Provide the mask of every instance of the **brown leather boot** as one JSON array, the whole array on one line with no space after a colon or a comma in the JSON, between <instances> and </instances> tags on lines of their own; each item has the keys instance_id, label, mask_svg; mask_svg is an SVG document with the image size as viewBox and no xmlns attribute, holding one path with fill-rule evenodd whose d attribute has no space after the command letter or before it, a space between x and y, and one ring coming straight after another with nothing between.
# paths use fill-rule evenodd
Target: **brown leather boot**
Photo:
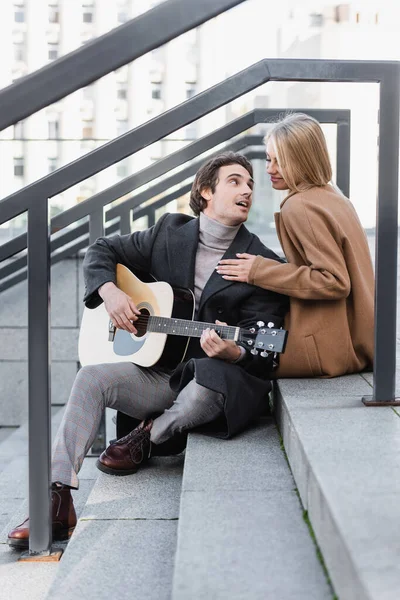
<instances>
[{"instance_id":1,"label":"brown leather boot","mask_svg":"<svg viewBox=\"0 0 400 600\"><path fill-rule=\"evenodd\" d=\"M151 449L150 432L152 425L152 420L143 421L143 422L131 432L127 435L109 445L99 458L96 464L97 468L103 472L108 474L122 476L136 473L139 468L150 458Z\"/></svg>"},{"instance_id":2,"label":"brown leather boot","mask_svg":"<svg viewBox=\"0 0 400 600\"><path fill-rule=\"evenodd\" d=\"M64 486L60 487L55 487L53 483L52 496L52 529L53 541L58 541L67 540L72 534L77 522L76 515L70 488ZM8 534L8 545L17 549L29 549L29 516L23 523L19 525Z\"/></svg>"}]
</instances>

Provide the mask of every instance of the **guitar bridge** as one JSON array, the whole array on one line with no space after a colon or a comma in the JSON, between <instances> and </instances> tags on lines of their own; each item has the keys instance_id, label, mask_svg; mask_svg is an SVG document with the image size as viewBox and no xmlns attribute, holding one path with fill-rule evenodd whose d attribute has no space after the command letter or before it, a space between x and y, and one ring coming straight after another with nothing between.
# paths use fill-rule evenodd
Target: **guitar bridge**
<instances>
[{"instance_id":1,"label":"guitar bridge","mask_svg":"<svg viewBox=\"0 0 400 600\"><path fill-rule=\"evenodd\" d=\"M109 342L113 342L115 337L116 329L116 328L111 320L109 321L108 334L108 340Z\"/></svg>"}]
</instances>

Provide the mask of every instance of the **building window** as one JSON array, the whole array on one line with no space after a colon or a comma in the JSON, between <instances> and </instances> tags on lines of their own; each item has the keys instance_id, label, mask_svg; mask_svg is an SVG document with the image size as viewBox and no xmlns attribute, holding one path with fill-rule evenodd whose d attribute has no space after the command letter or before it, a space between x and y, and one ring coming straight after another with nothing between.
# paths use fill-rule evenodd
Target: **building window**
<instances>
[{"instance_id":1,"label":"building window","mask_svg":"<svg viewBox=\"0 0 400 600\"><path fill-rule=\"evenodd\" d=\"M320 13L311 13L310 16L310 26L313 27L322 27L324 23L324 15Z\"/></svg>"},{"instance_id":2,"label":"building window","mask_svg":"<svg viewBox=\"0 0 400 600\"><path fill-rule=\"evenodd\" d=\"M14 22L19 23L24 23L25 21L25 8L24 3L20 2L14 2Z\"/></svg>"},{"instance_id":3,"label":"building window","mask_svg":"<svg viewBox=\"0 0 400 600\"><path fill-rule=\"evenodd\" d=\"M50 60L54 60L58 58L59 54L59 47L58 43L48 43L48 59Z\"/></svg>"},{"instance_id":4,"label":"building window","mask_svg":"<svg viewBox=\"0 0 400 600\"><path fill-rule=\"evenodd\" d=\"M93 139L94 135L94 128L93 121L85 121L82 128L82 139Z\"/></svg>"},{"instance_id":5,"label":"building window","mask_svg":"<svg viewBox=\"0 0 400 600\"><path fill-rule=\"evenodd\" d=\"M58 119L53 119L48 121L48 139L58 139L59 137L60 130L59 121Z\"/></svg>"},{"instance_id":6,"label":"building window","mask_svg":"<svg viewBox=\"0 0 400 600\"><path fill-rule=\"evenodd\" d=\"M83 12L82 17L82 19L84 23L93 23L94 19L93 11L91 10L87 10L87 9Z\"/></svg>"},{"instance_id":7,"label":"building window","mask_svg":"<svg viewBox=\"0 0 400 600\"><path fill-rule=\"evenodd\" d=\"M185 128L184 132L184 136L186 140L194 140L196 139L197 129L196 123L191 123Z\"/></svg>"},{"instance_id":8,"label":"building window","mask_svg":"<svg viewBox=\"0 0 400 600\"><path fill-rule=\"evenodd\" d=\"M24 175L24 158L22 157L14 157L14 176L17 177L23 177Z\"/></svg>"},{"instance_id":9,"label":"building window","mask_svg":"<svg viewBox=\"0 0 400 600\"><path fill-rule=\"evenodd\" d=\"M118 119L116 124L116 128L117 136L118 136L122 135L128 131L128 126L129 128L128 121L129 120L123 119Z\"/></svg>"},{"instance_id":10,"label":"building window","mask_svg":"<svg viewBox=\"0 0 400 600\"><path fill-rule=\"evenodd\" d=\"M187 83L186 86L186 99L190 99L191 98L196 94L196 90L195 85L194 83Z\"/></svg>"},{"instance_id":11,"label":"building window","mask_svg":"<svg viewBox=\"0 0 400 600\"><path fill-rule=\"evenodd\" d=\"M94 97L94 86L92 85L90 85L83 88L82 89L83 99L93 101Z\"/></svg>"},{"instance_id":12,"label":"building window","mask_svg":"<svg viewBox=\"0 0 400 600\"><path fill-rule=\"evenodd\" d=\"M128 92L126 83L117 83L117 99L124 100L128 99L127 98Z\"/></svg>"},{"instance_id":13,"label":"building window","mask_svg":"<svg viewBox=\"0 0 400 600\"><path fill-rule=\"evenodd\" d=\"M25 44L23 43L18 42L13 44L14 52L14 60L18 62L25 62Z\"/></svg>"},{"instance_id":14,"label":"building window","mask_svg":"<svg viewBox=\"0 0 400 600\"><path fill-rule=\"evenodd\" d=\"M128 21L128 13L125 11L124 10L120 10L119 12L118 10L117 19L118 23L122 24Z\"/></svg>"},{"instance_id":15,"label":"building window","mask_svg":"<svg viewBox=\"0 0 400 600\"><path fill-rule=\"evenodd\" d=\"M127 66L123 66L115 71L116 81L119 83L124 83L128 81L128 68Z\"/></svg>"},{"instance_id":16,"label":"building window","mask_svg":"<svg viewBox=\"0 0 400 600\"><path fill-rule=\"evenodd\" d=\"M126 178L128 174L128 169L127 165L122 162L118 164L116 169L117 173L117 177L122 178Z\"/></svg>"},{"instance_id":17,"label":"building window","mask_svg":"<svg viewBox=\"0 0 400 600\"><path fill-rule=\"evenodd\" d=\"M49 14L48 12L49 23L59 23L59 9L58 5L49 5Z\"/></svg>"},{"instance_id":18,"label":"building window","mask_svg":"<svg viewBox=\"0 0 400 600\"><path fill-rule=\"evenodd\" d=\"M162 98L162 83L160 82L151 82L151 95L152 99L159 100L163 99Z\"/></svg>"},{"instance_id":19,"label":"building window","mask_svg":"<svg viewBox=\"0 0 400 600\"><path fill-rule=\"evenodd\" d=\"M14 124L13 132L13 136L14 140L20 140L24 138L24 121L20 121Z\"/></svg>"},{"instance_id":20,"label":"building window","mask_svg":"<svg viewBox=\"0 0 400 600\"><path fill-rule=\"evenodd\" d=\"M51 173L55 171L58 167L58 158L54 158L48 158L48 172Z\"/></svg>"}]
</instances>

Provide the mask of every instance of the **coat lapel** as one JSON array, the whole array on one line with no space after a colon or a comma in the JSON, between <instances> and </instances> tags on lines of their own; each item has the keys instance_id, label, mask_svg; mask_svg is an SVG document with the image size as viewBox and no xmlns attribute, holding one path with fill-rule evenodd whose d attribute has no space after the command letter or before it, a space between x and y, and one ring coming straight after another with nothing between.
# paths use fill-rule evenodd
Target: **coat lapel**
<instances>
[{"instance_id":1,"label":"coat lapel","mask_svg":"<svg viewBox=\"0 0 400 600\"><path fill-rule=\"evenodd\" d=\"M214 271L205 286L200 300L200 304L198 308L198 312L199 314L205 304L211 296L232 285L237 285L237 283L223 279L221 275ZM236 253L242 253L247 251L251 244L253 237L243 224L242 225L233 241L223 256L222 259L237 258Z\"/></svg>"},{"instance_id":2,"label":"coat lapel","mask_svg":"<svg viewBox=\"0 0 400 600\"><path fill-rule=\"evenodd\" d=\"M172 286L188 288L194 291L194 280L195 260L198 242L199 232L199 219L195 218L176 229L170 227L167 231L167 251L170 276L168 279Z\"/></svg>"}]
</instances>

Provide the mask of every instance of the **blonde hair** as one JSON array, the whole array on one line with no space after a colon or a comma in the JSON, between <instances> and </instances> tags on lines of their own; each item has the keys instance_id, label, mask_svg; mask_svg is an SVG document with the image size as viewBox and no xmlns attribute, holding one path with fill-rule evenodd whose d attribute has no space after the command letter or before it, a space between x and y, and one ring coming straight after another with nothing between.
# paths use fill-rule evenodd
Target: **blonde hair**
<instances>
[{"instance_id":1,"label":"blonde hair","mask_svg":"<svg viewBox=\"0 0 400 600\"><path fill-rule=\"evenodd\" d=\"M327 148L325 137L319 124L314 118L302 113L293 113L283 117L279 122L275 123L264 139L265 145L270 139L273 143L279 168L282 176L288 185L291 194L309 189L313 187L319 187L327 185L332 177L332 169Z\"/></svg>"}]
</instances>

